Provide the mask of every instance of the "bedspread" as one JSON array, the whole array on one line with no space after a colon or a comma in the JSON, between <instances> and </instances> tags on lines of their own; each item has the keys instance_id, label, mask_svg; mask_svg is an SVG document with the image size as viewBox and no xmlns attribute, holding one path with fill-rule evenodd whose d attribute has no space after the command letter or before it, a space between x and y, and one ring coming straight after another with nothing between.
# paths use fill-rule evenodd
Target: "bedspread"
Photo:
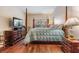
<instances>
[{"instance_id":1,"label":"bedspread","mask_svg":"<svg viewBox=\"0 0 79 59\"><path fill-rule=\"evenodd\" d=\"M44 28L34 28L30 30L27 34L24 40L25 43L29 43L31 41L36 41L34 40L43 41L61 41L63 38L64 34L63 30L57 29Z\"/></svg>"}]
</instances>

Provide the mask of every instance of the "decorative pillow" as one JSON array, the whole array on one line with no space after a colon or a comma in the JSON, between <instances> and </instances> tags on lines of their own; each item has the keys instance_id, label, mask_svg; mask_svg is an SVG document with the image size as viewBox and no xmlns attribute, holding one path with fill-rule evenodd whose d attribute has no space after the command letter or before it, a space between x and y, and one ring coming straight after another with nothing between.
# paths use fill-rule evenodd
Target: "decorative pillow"
<instances>
[{"instance_id":1,"label":"decorative pillow","mask_svg":"<svg viewBox=\"0 0 79 59\"><path fill-rule=\"evenodd\" d=\"M35 27L43 27L41 28L46 27L47 27L47 21L42 19L39 20L35 22Z\"/></svg>"},{"instance_id":2,"label":"decorative pillow","mask_svg":"<svg viewBox=\"0 0 79 59\"><path fill-rule=\"evenodd\" d=\"M64 25L52 25L48 28L57 29L62 29L62 26Z\"/></svg>"}]
</instances>

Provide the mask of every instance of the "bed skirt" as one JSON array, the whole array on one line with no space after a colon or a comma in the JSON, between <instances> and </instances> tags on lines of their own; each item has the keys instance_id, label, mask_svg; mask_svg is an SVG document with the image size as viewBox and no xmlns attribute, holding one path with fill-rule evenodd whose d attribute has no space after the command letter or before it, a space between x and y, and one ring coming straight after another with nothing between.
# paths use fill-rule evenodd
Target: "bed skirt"
<instances>
[{"instance_id":1,"label":"bed skirt","mask_svg":"<svg viewBox=\"0 0 79 59\"><path fill-rule=\"evenodd\" d=\"M60 44L61 46L61 41L32 41L29 43L34 44Z\"/></svg>"}]
</instances>

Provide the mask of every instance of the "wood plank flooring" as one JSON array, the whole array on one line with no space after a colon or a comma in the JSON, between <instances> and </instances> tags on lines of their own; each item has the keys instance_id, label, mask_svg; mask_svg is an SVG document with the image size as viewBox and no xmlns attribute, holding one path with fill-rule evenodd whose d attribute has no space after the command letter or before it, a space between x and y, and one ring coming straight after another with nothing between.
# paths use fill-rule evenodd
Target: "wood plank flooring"
<instances>
[{"instance_id":1,"label":"wood plank flooring","mask_svg":"<svg viewBox=\"0 0 79 59\"><path fill-rule=\"evenodd\" d=\"M61 49L61 45L49 44L28 44L27 46L22 43L22 41L18 43L13 46L6 49L1 52L4 53L63 53Z\"/></svg>"}]
</instances>

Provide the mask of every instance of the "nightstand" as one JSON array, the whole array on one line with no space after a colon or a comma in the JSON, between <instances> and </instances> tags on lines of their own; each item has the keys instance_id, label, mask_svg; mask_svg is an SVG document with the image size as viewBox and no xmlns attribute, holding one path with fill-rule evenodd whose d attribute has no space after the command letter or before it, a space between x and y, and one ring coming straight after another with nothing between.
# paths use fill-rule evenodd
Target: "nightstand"
<instances>
[{"instance_id":1,"label":"nightstand","mask_svg":"<svg viewBox=\"0 0 79 59\"><path fill-rule=\"evenodd\" d=\"M74 40L69 38L64 37L62 44L62 50L67 53L79 53L79 40L75 39Z\"/></svg>"}]
</instances>

